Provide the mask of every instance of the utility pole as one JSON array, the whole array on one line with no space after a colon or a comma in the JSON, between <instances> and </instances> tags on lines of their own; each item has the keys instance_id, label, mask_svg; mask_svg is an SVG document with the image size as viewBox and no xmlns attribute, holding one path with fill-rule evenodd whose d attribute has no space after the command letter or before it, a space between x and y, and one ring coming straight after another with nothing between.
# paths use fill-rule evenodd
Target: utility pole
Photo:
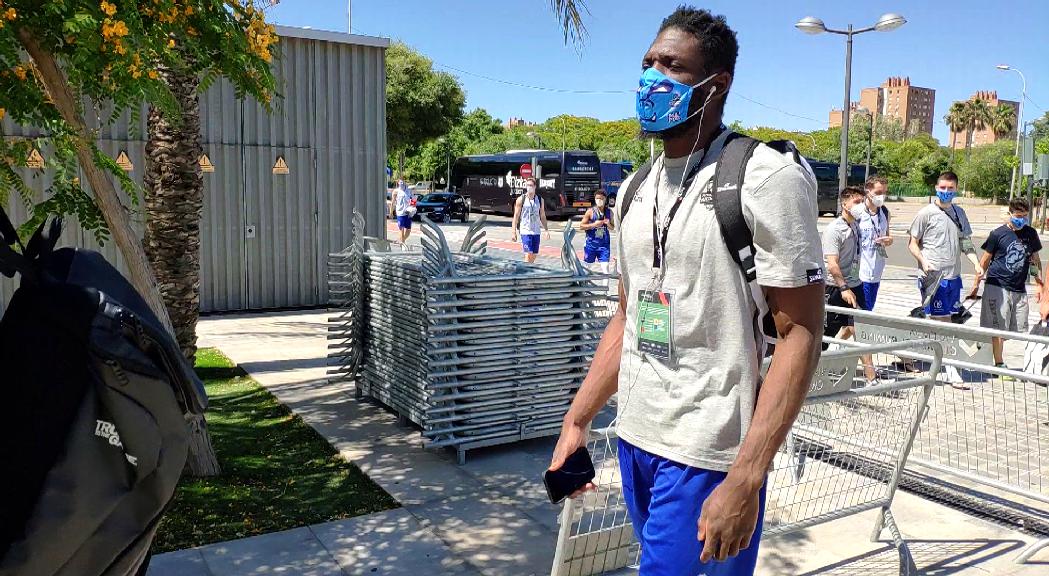
<instances>
[{"instance_id":1,"label":"utility pole","mask_svg":"<svg viewBox=\"0 0 1049 576\"><path fill-rule=\"evenodd\" d=\"M347 0L347 29L348 33L353 33L352 22L352 0Z\"/></svg>"}]
</instances>

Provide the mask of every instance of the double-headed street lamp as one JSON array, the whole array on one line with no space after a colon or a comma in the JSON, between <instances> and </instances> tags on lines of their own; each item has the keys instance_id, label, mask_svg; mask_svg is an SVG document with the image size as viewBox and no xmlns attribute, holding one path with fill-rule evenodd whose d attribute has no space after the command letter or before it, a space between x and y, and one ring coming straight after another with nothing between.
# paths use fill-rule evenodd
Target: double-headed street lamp
<instances>
[{"instance_id":1,"label":"double-headed street lamp","mask_svg":"<svg viewBox=\"0 0 1049 576\"><path fill-rule=\"evenodd\" d=\"M872 31L886 32L894 30L906 23L906 19L897 14L887 13L882 16L874 26L859 29L855 29L851 24L844 30L828 29L822 20L809 16L798 21L795 25L799 30L807 34L815 35L825 32L847 36L844 104L842 114L841 154L839 169L839 188L843 189L847 185L848 165L848 137L851 106L851 67L853 36L859 34Z\"/></svg>"},{"instance_id":2,"label":"double-headed street lamp","mask_svg":"<svg viewBox=\"0 0 1049 576\"><path fill-rule=\"evenodd\" d=\"M1020 146L1021 126L1023 126L1023 118L1024 102L1026 99L1026 81L1025 77L1021 71L1008 65L996 65L997 69L1005 71L1014 71L1020 75L1022 82L1022 95L1019 106L1018 117L1016 124L1016 138L1015 153L1018 159L1020 154ZM1010 189L1010 199L1014 198L1015 194L1015 189L1019 167L1019 163L1013 168Z\"/></svg>"}]
</instances>

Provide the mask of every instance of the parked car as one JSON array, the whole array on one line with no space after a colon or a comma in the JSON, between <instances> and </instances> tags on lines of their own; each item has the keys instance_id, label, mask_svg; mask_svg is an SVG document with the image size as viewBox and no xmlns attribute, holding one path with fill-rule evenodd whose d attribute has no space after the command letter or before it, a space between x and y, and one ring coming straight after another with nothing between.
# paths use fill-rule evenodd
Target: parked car
<instances>
[{"instance_id":1,"label":"parked car","mask_svg":"<svg viewBox=\"0 0 1049 576\"><path fill-rule=\"evenodd\" d=\"M433 181L419 181L407 187L413 194L418 195L422 195L430 193L434 191L433 185Z\"/></svg>"},{"instance_id":2,"label":"parked car","mask_svg":"<svg viewBox=\"0 0 1049 576\"><path fill-rule=\"evenodd\" d=\"M427 194L419 198L416 204L417 211L416 220L424 215L436 222L450 222L455 219L465 223L469 221L470 205L467 199L460 194L444 192Z\"/></svg>"}]
</instances>

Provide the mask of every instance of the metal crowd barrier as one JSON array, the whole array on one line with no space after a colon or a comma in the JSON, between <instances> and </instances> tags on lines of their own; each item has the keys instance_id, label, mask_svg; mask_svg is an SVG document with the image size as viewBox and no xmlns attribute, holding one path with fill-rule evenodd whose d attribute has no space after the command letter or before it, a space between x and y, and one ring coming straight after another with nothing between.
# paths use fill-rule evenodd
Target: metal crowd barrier
<instances>
[{"instance_id":1,"label":"metal crowd barrier","mask_svg":"<svg viewBox=\"0 0 1049 576\"><path fill-rule=\"evenodd\" d=\"M365 241L357 235L346 251L331 255L333 301L342 307L331 319L333 380L354 382L356 395L373 397L395 411L403 421L410 421L420 426L430 448L454 447L462 464L469 449L558 434L563 416L583 379L607 321L605 289L594 282L607 276L590 274L571 250L572 228L567 228L560 267L528 265L520 261L487 256L483 217L470 226L459 250L451 250L441 228L423 217L421 232L422 250L364 250Z\"/></svg>"},{"instance_id":2,"label":"metal crowd barrier","mask_svg":"<svg viewBox=\"0 0 1049 576\"><path fill-rule=\"evenodd\" d=\"M871 538L875 541L886 527L900 556L900 575L918 574L914 561L890 511L894 495L941 365L940 344L929 339L870 347L849 347L823 354L803 407L768 476L763 537L785 534L870 510L881 510ZM594 482L598 489L576 499L567 499L561 513L552 576L586 576L606 573L637 565L642 554L621 493L616 435L612 429L591 432L590 448L597 474ZM905 374L893 382L865 388L856 377L856 366L862 355L887 353L901 360L915 357L907 351L921 347L930 349L933 355L925 373Z\"/></svg>"},{"instance_id":3,"label":"metal crowd barrier","mask_svg":"<svg viewBox=\"0 0 1049 576\"><path fill-rule=\"evenodd\" d=\"M1019 342L1049 345L1049 338L964 325L921 319L892 317L860 310L828 306L827 311L855 317L858 342L879 344L916 338L932 338L942 343L944 351L944 373L940 375L941 385L936 387L913 450L909 468L917 473L932 471L943 481L951 476L992 489L996 496L1010 497L1003 509L989 506L989 499L983 499L988 513L1014 525L1044 534L1049 533L1049 377L1040 374L994 367L990 349L991 337L1000 337ZM1049 547L1049 538L1042 538L1018 554L1017 562L1024 563L1040 550ZM886 369L883 363L876 363L882 372ZM1014 518L1019 513L1023 524Z\"/></svg>"}]
</instances>

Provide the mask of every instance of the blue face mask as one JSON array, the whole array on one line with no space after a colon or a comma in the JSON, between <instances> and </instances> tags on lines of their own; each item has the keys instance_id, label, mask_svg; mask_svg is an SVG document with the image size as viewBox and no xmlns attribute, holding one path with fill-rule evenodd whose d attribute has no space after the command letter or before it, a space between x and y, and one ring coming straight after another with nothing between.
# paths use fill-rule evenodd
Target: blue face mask
<instances>
[{"instance_id":1,"label":"blue face mask","mask_svg":"<svg viewBox=\"0 0 1049 576\"><path fill-rule=\"evenodd\" d=\"M702 81L692 86L675 81L653 67L649 67L642 73L636 98L637 115L643 131L655 133L665 131L683 123L691 117L688 112L691 97L695 88L701 86L716 76L714 73ZM705 107L706 101L703 107L691 114L697 114ZM714 92L708 94L708 101Z\"/></svg>"},{"instance_id":2,"label":"blue face mask","mask_svg":"<svg viewBox=\"0 0 1049 576\"><path fill-rule=\"evenodd\" d=\"M955 191L936 188L936 194L941 202L947 204L952 202L956 195Z\"/></svg>"},{"instance_id":3,"label":"blue face mask","mask_svg":"<svg viewBox=\"0 0 1049 576\"><path fill-rule=\"evenodd\" d=\"M1027 217L1011 217L1010 221L1014 228L1019 229L1024 228L1027 224Z\"/></svg>"}]
</instances>

